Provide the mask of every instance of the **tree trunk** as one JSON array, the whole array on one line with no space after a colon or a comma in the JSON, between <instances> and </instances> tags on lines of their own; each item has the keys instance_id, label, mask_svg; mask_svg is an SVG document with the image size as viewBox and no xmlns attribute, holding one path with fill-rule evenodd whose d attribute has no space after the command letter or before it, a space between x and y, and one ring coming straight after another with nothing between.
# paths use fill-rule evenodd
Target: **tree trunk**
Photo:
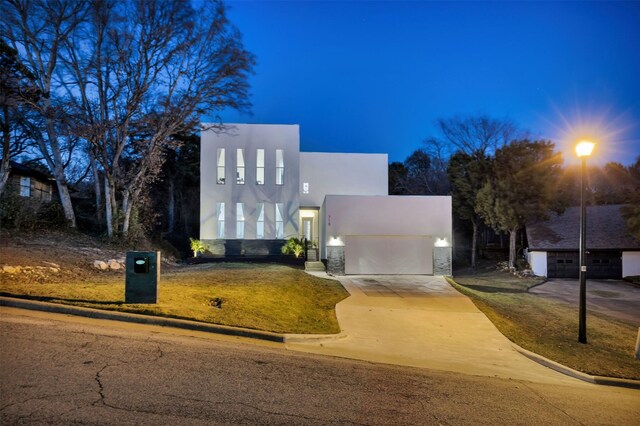
<instances>
[{"instance_id":1,"label":"tree trunk","mask_svg":"<svg viewBox=\"0 0 640 426\"><path fill-rule=\"evenodd\" d=\"M124 216L123 218L122 231L123 236L127 236L129 230L131 210L132 209L131 194L127 189L122 192L123 196L122 201L122 209Z\"/></svg>"},{"instance_id":2,"label":"tree trunk","mask_svg":"<svg viewBox=\"0 0 640 426\"><path fill-rule=\"evenodd\" d=\"M10 154L11 136L9 122L9 114L7 105L5 104L3 108L4 119L2 123L3 139L2 160L0 166L0 195L2 195L9 177L10 169Z\"/></svg>"},{"instance_id":3,"label":"tree trunk","mask_svg":"<svg viewBox=\"0 0 640 426\"><path fill-rule=\"evenodd\" d=\"M110 182L106 173L105 172L104 181L105 203L105 207L107 230L107 234L110 239L114 236L113 223L113 210L112 195L111 186Z\"/></svg>"},{"instance_id":4,"label":"tree trunk","mask_svg":"<svg viewBox=\"0 0 640 426\"><path fill-rule=\"evenodd\" d=\"M510 232L509 247L509 266L510 270L515 270L516 262L516 249L517 233L518 229L514 229L509 231Z\"/></svg>"},{"instance_id":5,"label":"tree trunk","mask_svg":"<svg viewBox=\"0 0 640 426\"><path fill-rule=\"evenodd\" d=\"M90 148L89 152L90 164L94 180L94 186L96 209L96 216L98 221L101 222L103 221L102 206L102 195L100 179L100 175L98 170L97 165L93 151Z\"/></svg>"},{"instance_id":6,"label":"tree trunk","mask_svg":"<svg viewBox=\"0 0 640 426\"><path fill-rule=\"evenodd\" d=\"M472 268L476 268L476 250L477 242L478 230L478 226L477 221L473 220L472 219L473 231L472 237L471 252L471 264Z\"/></svg>"},{"instance_id":7,"label":"tree trunk","mask_svg":"<svg viewBox=\"0 0 640 426\"><path fill-rule=\"evenodd\" d=\"M62 156L53 119L47 117L46 122L46 127L48 138L52 153L52 159L43 143L40 147L42 153L50 163L49 165L53 172L57 184L59 196L66 220L67 219L69 227L76 228L76 219L68 189L63 163ZM50 107L47 103L45 112L49 110Z\"/></svg>"},{"instance_id":8,"label":"tree trunk","mask_svg":"<svg viewBox=\"0 0 640 426\"><path fill-rule=\"evenodd\" d=\"M175 197L174 182L172 178L169 183L169 188L168 223L168 230L169 234L173 234L175 229Z\"/></svg>"}]
</instances>

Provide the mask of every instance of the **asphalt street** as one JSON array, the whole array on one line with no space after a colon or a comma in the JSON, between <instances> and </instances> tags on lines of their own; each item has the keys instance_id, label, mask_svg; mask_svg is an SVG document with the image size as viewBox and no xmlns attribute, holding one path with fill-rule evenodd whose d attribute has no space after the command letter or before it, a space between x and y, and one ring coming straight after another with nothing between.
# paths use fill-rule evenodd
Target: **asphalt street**
<instances>
[{"instance_id":1,"label":"asphalt street","mask_svg":"<svg viewBox=\"0 0 640 426\"><path fill-rule=\"evenodd\" d=\"M548 384L372 363L287 351L282 345L203 333L8 308L0 309L0 424L9 424L300 424L605 424L636 425L640 414L640 390L593 385L577 381L570 385Z\"/></svg>"}]
</instances>

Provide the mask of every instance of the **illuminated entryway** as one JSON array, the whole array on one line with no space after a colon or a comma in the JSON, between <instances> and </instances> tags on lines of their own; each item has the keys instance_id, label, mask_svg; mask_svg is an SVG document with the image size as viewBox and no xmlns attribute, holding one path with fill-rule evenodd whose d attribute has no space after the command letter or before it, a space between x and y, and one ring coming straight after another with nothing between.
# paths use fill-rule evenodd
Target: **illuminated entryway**
<instances>
[{"instance_id":1,"label":"illuminated entryway","mask_svg":"<svg viewBox=\"0 0 640 426\"><path fill-rule=\"evenodd\" d=\"M300 209L300 217L299 221L301 225L300 228L300 238L304 238L311 242L315 241L316 245L318 241L318 209Z\"/></svg>"}]
</instances>

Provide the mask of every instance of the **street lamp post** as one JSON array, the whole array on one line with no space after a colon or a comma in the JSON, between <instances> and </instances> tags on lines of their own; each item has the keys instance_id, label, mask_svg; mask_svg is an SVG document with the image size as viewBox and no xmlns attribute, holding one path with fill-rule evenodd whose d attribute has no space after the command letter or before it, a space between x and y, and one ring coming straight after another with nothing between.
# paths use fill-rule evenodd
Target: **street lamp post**
<instances>
[{"instance_id":1,"label":"street lamp post","mask_svg":"<svg viewBox=\"0 0 640 426\"><path fill-rule=\"evenodd\" d=\"M588 141L581 141L576 147L577 154L581 161L580 212L580 247L579 252L580 262L579 279L580 283L579 306L579 333L578 342L587 344L586 327L586 274L587 270L586 263L586 216L585 199L586 161L587 157L591 155L595 144Z\"/></svg>"}]
</instances>

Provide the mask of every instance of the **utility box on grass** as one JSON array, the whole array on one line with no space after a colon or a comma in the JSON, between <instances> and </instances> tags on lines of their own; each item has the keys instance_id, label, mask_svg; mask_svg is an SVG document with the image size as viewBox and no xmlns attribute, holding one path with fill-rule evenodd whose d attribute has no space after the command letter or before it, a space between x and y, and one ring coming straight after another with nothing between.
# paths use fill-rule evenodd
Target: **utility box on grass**
<instances>
[{"instance_id":1,"label":"utility box on grass","mask_svg":"<svg viewBox=\"0 0 640 426\"><path fill-rule=\"evenodd\" d=\"M161 252L150 252L136 251L134 252L127 252L126 261L125 303L146 303L153 304L157 303L158 293L158 286L160 279L160 266Z\"/></svg>"}]
</instances>

